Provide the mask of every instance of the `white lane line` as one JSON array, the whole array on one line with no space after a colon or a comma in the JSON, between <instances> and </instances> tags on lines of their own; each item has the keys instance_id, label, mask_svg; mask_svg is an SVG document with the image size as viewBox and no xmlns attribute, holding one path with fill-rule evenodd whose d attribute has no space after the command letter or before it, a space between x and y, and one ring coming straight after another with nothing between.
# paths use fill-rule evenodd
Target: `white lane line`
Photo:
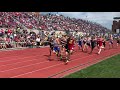
<instances>
[{"instance_id":1,"label":"white lane line","mask_svg":"<svg viewBox=\"0 0 120 90\"><path fill-rule=\"evenodd\" d=\"M58 66L63 64L65 63L62 63L55 65L44 68L39 69L29 72L22 74L20 74L9 78L13 78L17 77L28 74L39 71L50 68L56 66ZM79 58L75 59L74 60L74 61L81 60L81 59L93 56L97 55L95 54L90 55L82 58L77 59ZM72 60L71 62L73 62ZM117 52L116 51L116 53L117 53Z\"/></svg>"},{"instance_id":2,"label":"white lane line","mask_svg":"<svg viewBox=\"0 0 120 90\"><path fill-rule=\"evenodd\" d=\"M28 74L39 71L50 68L56 66L58 66L63 64L65 63L59 63L61 64L56 64L48 67L42 68L29 72L22 74L17 75L10 78L13 78L24 75ZM82 58L73 59L75 60L70 62L72 62L83 59L89 57L96 55L97 54L92 54L94 55L90 55Z\"/></svg>"}]
</instances>

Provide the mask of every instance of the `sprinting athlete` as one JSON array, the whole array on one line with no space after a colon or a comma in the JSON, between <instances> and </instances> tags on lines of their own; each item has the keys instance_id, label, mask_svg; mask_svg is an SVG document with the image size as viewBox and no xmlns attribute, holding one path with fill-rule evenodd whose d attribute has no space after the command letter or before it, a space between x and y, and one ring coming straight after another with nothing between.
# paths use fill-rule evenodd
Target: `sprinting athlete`
<instances>
[{"instance_id":1,"label":"sprinting athlete","mask_svg":"<svg viewBox=\"0 0 120 90\"><path fill-rule=\"evenodd\" d=\"M91 50L90 54L91 54L96 46L96 41L95 37L92 37L91 40Z\"/></svg>"},{"instance_id":2,"label":"sprinting athlete","mask_svg":"<svg viewBox=\"0 0 120 90\"><path fill-rule=\"evenodd\" d=\"M98 37L98 43L99 41L98 45L99 43L99 49L98 54L100 54L103 47L102 48L103 43L102 45L103 39L101 35L99 39Z\"/></svg>"},{"instance_id":3,"label":"sprinting athlete","mask_svg":"<svg viewBox=\"0 0 120 90\"><path fill-rule=\"evenodd\" d=\"M99 36L96 37L97 41L97 47L99 50Z\"/></svg>"},{"instance_id":4,"label":"sprinting athlete","mask_svg":"<svg viewBox=\"0 0 120 90\"><path fill-rule=\"evenodd\" d=\"M54 42L54 49L53 47L54 54L55 52L58 57L60 53L60 46L59 48L60 41L58 37L56 38L55 38L53 42Z\"/></svg>"},{"instance_id":5,"label":"sprinting athlete","mask_svg":"<svg viewBox=\"0 0 120 90\"><path fill-rule=\"evenodd\" d=\"M62 60L65 55L66 57L65 51L66 53L66 48L65 47L67 43L67 39L66 36L64 36L61 38L61 42L60 55L60 60Z\"/></svg>"},{"instance_id":6,"label":"sprinting athlete","mask_svg":"<svg viewBox=\"0 0 120 90\"><path fill-rule=\"evenodd\" d=\"M91 47L89 46L91 46L90 43L90 37L87 37L87 42L86 40L87 46Z\"/></svg>"},{"instance_id":7,"label":"sprinting athlete","mask_svg":"<svg viewBox=\"0 0 120 90\"><path fill-rule=\"evenodd\" d=\"M118 35L117 40L117 48L119 46L120 42L120 37Z\"/></svg>"},{"instance_id":8,"label":"sprinting athlete","mask_svg":"<svg viewBox=\"0 0 120 90\"><path fill-rule=\"evenodd\" d=\"M49 43L50 47L49 52L50 50L50 57L53 50L54 45L52 36L50 39L49 37Z\"/></svg>"},{"instance_id":9,"label":"sprinting athlete","mask_svg":"<svg viewBox=\"0 0 120 90\"><path fill-rule=\"evenodd\" d=\"M106 40L107 39L103 38L103 45L105 51L106 44Z\"/></svg>"},{"instance_id":10,"label":"sprinting athlete","mask_svg":"<svg viewBox=\"0 0 120 90\"><path fill-rule=\"evenodd\" d=\"M73 53L74 45L74 41L73 37L70 37L70 41L69 42L68 47L70 51L70 55L71 54Z\"/></svg>"},{"instance_id":11,"label":"sprinting athlete","mask_svg":"<svg viewBox=\"0 0 120 90\"><path fill-rule=\"evenodd\" d=\"M109 40L109 50L112 45L112 49L113 47L113 37L114 36L110 35Z\"/></svg>"},{"instance_id":12,"label":"sprinting athlete","mask_svg":"<svg viewBox=\"0 0 120 90\"><path fill-rule=\"evenodd\" d=\"M83 41L84 47L83 45L83 50L84 52L86 48L86 53L88 50L87 39L88 38L84 37Z\"/></svg>"},{"instance_id":13,"label":"sprinting athlete","mask_svg":"<svg viewBox=\"0 0 120 90\"><path fill-rule=\"evenodd\" d=\"M66 57L65 64L69 64L68 63L70 60L70 51L69 47L70 37L67 37L67 42L65 46Z\"/></svg>"},{"instance_id":14,"label":"sprinting athlete","mask_svg":"<svg viewBox=\"0 0 120 90\"><path fill-rule=\"evenodd\" d=\"M78 46L80 51L80 46L83 52L83 37L79 37L78 42Z\"/></svg>"}]
</instances>

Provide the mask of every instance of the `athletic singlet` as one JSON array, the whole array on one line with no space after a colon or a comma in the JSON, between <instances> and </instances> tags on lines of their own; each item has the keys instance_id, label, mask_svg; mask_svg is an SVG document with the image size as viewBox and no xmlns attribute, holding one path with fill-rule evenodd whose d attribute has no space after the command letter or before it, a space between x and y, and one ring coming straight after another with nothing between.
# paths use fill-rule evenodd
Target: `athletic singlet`
<instances>
[{"instance_id":1,"label":"athletic singlet","mask_svg":"<svg viewBox=\"0 0 120 90\"><path fill-rule=\"evenodd\" d=\"M109 44L113 44L113 38L111 36L109 39Z\"/></svg>"},{"instance_id":2,"label":"athletic singlet","mask_svg":"<svg viewBox=\"0 0 120 90\"><path fill-rule=\"evenodd\" d=\"M61 42L62 46L65 46L66 44L66 40L62 39Z\"/></svg>"},{"instance_id":3,"label":"athletic singlet","mask_svg":"<svg viewBox=\"0 0 120 90\"><path fill-rule=\"evenodd\" d=\"M97 45L99 45L99 43L100 39L98 37L97 39Z\"/></svg>"},{"instance_id":4,"label":"athletic singlet","mask_svg":"<svg viewBox=\"0 0 120 90\"><path fill-rule=\"evenodd\" d=\"M54 43L54 47L58 47L59 46L56 40L54 40L53 43Z\"/></svg>"},{"instance_id":5,"label":"athletic singlet","mask_svg":"<svg viewBox=\"0 0 120 90\"><path fill-rule=\"evenodd\" d=\"M85 39L84 38L83 43L86 44L87 40Z\"/></svg>"},{"instance_id":6,"label":"athletic singlet","mask_svg":"<svg viewBox=\"0 0 120 90\"><path fill-rule=\"evenodd\" d=\"M94 47L96 46L96 41L95 40L91 40L91 46Z\"/></svg>"},{"instance_id":7,"label":"athletic singlet","mask_svg":"<svg viewBox=\"0 0 120 90\"><path fill-rule=\"evenodd\" d=\"M79 41L82 42L83 42L83 39L80 39L79 37L78 41L79 43Z\"/></svg>"},{"instance_id":8,"label":"athletic singlet","mask_svg":"<svg viewBox=\"0 0 120 90\"><path fill-rule=\"evenodd\" d=\"M103 40L99 39L99 46L102 46L102 41Z\"/></svg>"},{"instance_id":9,"label":"athletic singlet","mask_svg":"<svg viewBox=\"0 0 120 90\"><path fill-rule=\"evenodd\" d=\"M71 51L72 50L74 45L74 40L72 38L69 42L68 47Z\"/></svg>"},{"instance_id":10,"label":"athletic singlet","mask_svg":"<svg viewBox=\"0 0 120 90\"><path fill-rule=\"evenodd\" d=\"M50 46L53 46L54 43L52 39L50 39L49 42Z\"/></svg>"},{"instance_id":11,"label":"athletic singlet","mask_svg":"<svg viewBox=\"0 0 120 90\"><path fill-rule=\"evenodd\" d=\"M91 43L90 42L89 38L88 40L86 40L87 43Z\"/></svg>"}]
</instances>

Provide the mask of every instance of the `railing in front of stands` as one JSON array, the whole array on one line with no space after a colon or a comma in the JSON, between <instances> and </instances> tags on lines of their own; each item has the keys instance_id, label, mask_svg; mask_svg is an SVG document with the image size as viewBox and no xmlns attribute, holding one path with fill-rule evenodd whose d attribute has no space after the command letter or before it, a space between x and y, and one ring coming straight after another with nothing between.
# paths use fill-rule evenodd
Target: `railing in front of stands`
<instances>
[{"instance_id":1,"label":"railing in front of stands","mask_svg":"<svg viewBox=\"0 0 120 90\"><path fill-rule=\"evenodd\" d=\"M14 48L23 48L21 47L26 48L24 47L29 48L33 48L40 47L38 46L37 46L36 42L30 42L32 43L24 42L17 42L5 43L1 42L3 43L0 43L0 49ZM44 46L48 46L49 44L49 42L47 41L43 41L45 42L40 42L40 46Z\"/></svg>"}]
</instances>

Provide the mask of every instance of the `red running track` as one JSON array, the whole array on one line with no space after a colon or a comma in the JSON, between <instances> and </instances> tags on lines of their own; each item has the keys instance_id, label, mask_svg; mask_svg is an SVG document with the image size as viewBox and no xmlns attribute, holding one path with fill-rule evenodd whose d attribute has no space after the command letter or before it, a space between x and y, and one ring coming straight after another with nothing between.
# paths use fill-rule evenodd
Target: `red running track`
<instances>
[{"instance_id":1,"label":"red running track","mask_svg":"<svg viewBox=\"0 0 120 90\"><path fill-rule=\"evenodd\" d=\"M68 65L65 65L64 62L58 60L55 55L52 55L50 62L48 58L49 52L48 48L43 48L27 49L23 50L7 51L0 52L0 78L60 78L65 76L69 74L82 69L99 62L107 58L120 53L120 46L116 48L116 47L114 44L115 48L111 49L108 49L108 46L105 51L103 49L100 55L97 55L98 49L95 49L93 52L93 54L84 53L76 49L78 48L76 46L75 51L71 57L71 62L68 63ZM87 51L90 52L90 51L91 50Z\"/></svg>"}]
</instances>

